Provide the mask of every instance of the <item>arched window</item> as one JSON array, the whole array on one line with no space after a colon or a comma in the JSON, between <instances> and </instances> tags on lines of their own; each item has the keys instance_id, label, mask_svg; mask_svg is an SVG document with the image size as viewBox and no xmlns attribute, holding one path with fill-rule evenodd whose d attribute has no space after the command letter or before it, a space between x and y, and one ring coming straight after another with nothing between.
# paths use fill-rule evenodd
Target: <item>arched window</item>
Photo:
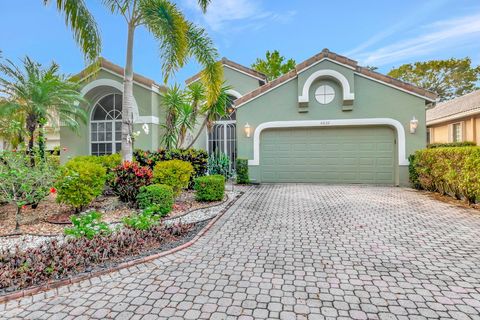
<instances>
[{"instance_id":1,"label":"arched window","mask_svg":"<svg viewBox=\"0 0 480 320\"><path fill-rule=\"evenodd\" d=\"M91 155L104 155L121 152L121 137L122 115L122 94L110 94L100 99L96 104L93 109L91 117Z\"/></svg>"}]
</instances>

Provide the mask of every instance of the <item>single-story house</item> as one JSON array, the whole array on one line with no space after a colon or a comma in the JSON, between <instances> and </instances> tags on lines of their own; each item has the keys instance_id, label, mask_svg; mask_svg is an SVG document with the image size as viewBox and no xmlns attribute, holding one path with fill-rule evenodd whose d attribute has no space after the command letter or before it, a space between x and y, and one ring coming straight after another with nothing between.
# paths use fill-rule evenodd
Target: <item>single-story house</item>
<instances>
[{"instance_id":1,"label":"single-story house","mask_svg":"<svg viewBox=\"0 0 480 320\"><path fill-rule=\"evenodd\" d=\"M428 143L444 143L470 141L474 142L480 146L480 90L478 90L462 96L439 104L433 108L429 109L426 114L427 117Z\"/></svg>"},{"instance_id":2,"label":"single-story house","mask_svg":"<svg viewBox=\"0 0 480 320\"><path fill-rule=\"evenodd\" d=\"M194 146L205 149L210 153L220 151L226 153L232 159L239 157L248 159L251 181L260 182L360 183L399 185L408 185L408 155L426 146L425 108L429 105L435 103L436 97L434 93L397 80L360 66L355 61L326 50L297 65L295 69L270 83L263 74L229 60L222 59L225 83L232 88L229 92L233 102L229 109L229 115L217 121L211 130L201 134ZM90 116L89 123L81 128L80 137L64 128L60 129L62 145L68 149L61 157L69 157L81 154L105 154L119 151L120 146L121 98L123 69L103 59L100 71L93 77L84 71L81 75L83 88L82 92L91 103L86 106ZM139 75L135 75L134 82L135 110L135 129L141 132L135 143L135 148L154 150L161 147L162 124L165 118L165 112L161 102L165 87ZM198 74L187 80L187 85L199 79ZM145 123L150 129L147 135L141 130Z\"/></svg>"}]
</instances>

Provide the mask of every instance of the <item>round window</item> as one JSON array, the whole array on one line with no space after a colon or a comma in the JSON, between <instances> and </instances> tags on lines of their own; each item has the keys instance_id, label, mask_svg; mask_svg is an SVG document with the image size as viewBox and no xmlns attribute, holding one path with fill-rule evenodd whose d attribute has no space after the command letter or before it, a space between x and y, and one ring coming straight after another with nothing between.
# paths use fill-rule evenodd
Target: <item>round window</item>
<instances>
[{"instance_id":1,"label":"round window","mask_svg":"<svg viewBox=\"0 0 480 320\"><path fill-rule=\"evenodd\" d=\"M315 93L315 97L317 101L321 104L327 104L333 101L333 100L335 96L335 92L333 88L331 86L327 85L321 85L316 89Z\"/></svg>"}]
</instances>

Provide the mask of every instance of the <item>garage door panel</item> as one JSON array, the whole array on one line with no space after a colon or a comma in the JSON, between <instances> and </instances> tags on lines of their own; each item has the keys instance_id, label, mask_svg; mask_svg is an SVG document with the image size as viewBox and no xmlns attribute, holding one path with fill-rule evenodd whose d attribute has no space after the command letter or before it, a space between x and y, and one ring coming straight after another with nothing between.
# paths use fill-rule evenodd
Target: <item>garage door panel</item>
<instances>
[{"instance_id":1,"label":"garage door panel","mask_svg":"<svg viewBox=\"0 0 480 320\"><path fill-rule=\"evenodd\" d=\"M393 130L386 127L357 128L298 128L266 130L261 135L261 170L263 182L309 182L332 183L367 183L394 184L394 155L395 147Z\"/></svg>"}]
</instances>

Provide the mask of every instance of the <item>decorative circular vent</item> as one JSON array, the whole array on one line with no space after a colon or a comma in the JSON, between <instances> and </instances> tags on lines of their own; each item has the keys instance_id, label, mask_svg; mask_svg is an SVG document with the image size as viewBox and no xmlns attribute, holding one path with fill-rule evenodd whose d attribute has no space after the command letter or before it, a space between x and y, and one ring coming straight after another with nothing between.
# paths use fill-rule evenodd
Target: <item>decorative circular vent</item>
<instances>
[{"instance_id":1,"label":"decorative circular vent","mask_svg":"<svg viewBox=\"0 0 480 320\"><path fill-rule=\"evenodd\" d=\"M327 104L333 101L333 100L335 96L335 92L333 88L331 86L327 85L321 85L316 89L315 93L315 97L317 101L321 104Z\"/></svg>"}]
</instances>

